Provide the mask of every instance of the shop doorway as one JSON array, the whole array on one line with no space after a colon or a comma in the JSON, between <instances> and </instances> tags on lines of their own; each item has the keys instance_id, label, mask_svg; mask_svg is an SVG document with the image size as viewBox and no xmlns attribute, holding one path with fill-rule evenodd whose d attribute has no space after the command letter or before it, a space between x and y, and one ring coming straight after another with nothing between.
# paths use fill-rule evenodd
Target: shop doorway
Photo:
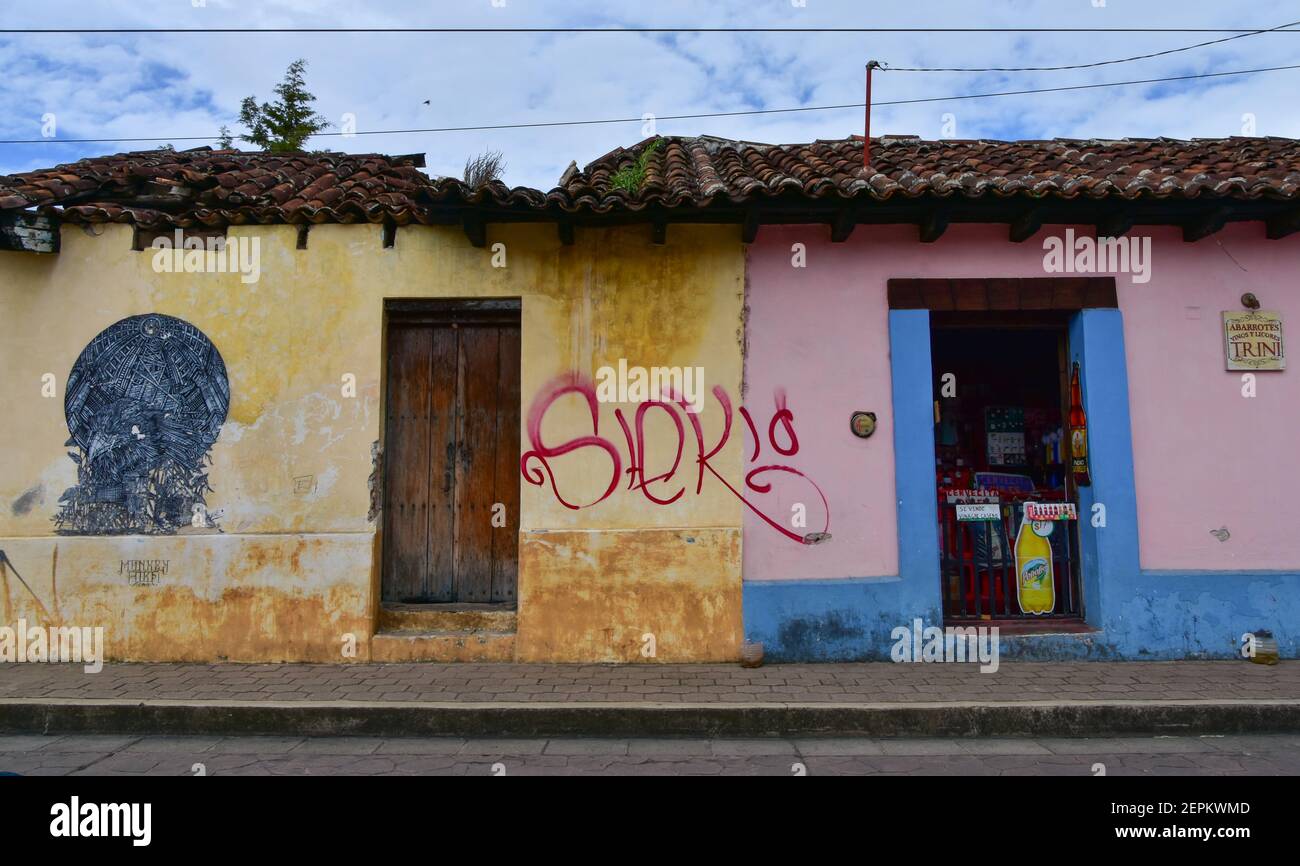
<instances>
[{"instance_id":1,"label":"shop doorway","mask_svg":"<svg viewBox=\"0 0 1300 866\"><path fill-rule=\"evenodd\" d=\"M1071 380L1067 311L932 312L931 343L935 421L935 484L940 543L940 565L944 622L996 620L1013 628L1050 620L1055 628L1082 621L1076 480L1071 471L1070 432Z\"/></svg>"},{"instance_id":2,"label":"shop doorway","mask_svg":"<svg viewBox=\"0 0 1300 866\"><path fill-rule=\"evenodd\" d=\"M392 301L387 303L382 599L385 604L515 604L518 563L520 417L520 308L518 300Z\"/></svg>"}]
</instances>

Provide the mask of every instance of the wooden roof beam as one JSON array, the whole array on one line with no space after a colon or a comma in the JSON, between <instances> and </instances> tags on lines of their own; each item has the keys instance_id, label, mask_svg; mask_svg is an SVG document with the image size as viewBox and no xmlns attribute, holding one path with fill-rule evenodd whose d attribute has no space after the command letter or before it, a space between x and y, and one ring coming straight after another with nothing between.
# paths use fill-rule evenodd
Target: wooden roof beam
<instances>
[{"instance_id":1,"label":"wooden roof beam","mask_svg":"<svg viewBox=\"0 0 1300 866\"><path fill-rule=\"evenodd\" d=\"M575 243L575 227L572 219L561 219L556 222L558 236L562 245L567 246L573 246Z\"/></svg>"},{"instance_id":2,"label":"wooden roof beam","mask_svg":"<svg viewBox=\"0 0 1300 866\"><path fill-rule=\"evenodd\" d=\"M742 242L746 244L752 244L756 239L760 224L760 215L758 209L754 207L750 207L745 210L742 225Z\"/></svg>"},{"instance_id":3,"label":"wooden roof beam","mask_svg":"<svg viewBox=\"0 0 1300 866\"><path fill-rule=\"evenodd\" d=\"M1135 223L1136 211L1130 207L1116 208L1096 222L1096 234L1098 238L1106 237L1117 238L1124 236L1129 232Z\"/></svg>"},{"instance_id":4,"label":"wooden roof beam","mask_svg":"<svg viewBox=\"0 0 1300 866\"><path fill-rule=\"evenodd\" d=\"M1268 239L1278 240L1300 230L1300 207L1270 218L1266 223L1266 235Z\"/></svg>"},{"instance_id":5,"label":"wooden roof beam","mask_svg":"<svg viewBox=\"0 0 1300 866\"><path fill-rule=\"evenodd\" d=\"M25 211L14 211L0 215L0 250L42 253L59 253L60 242L59 225L54 218Z\"/></svg>"},{"instance_id":6,"label":"wooden roof beam","mask_svg":"<svg viewBox=\"0 0 1300 866\"><path fill-rule=\"evenodd\" d=\"M849 238L857 224L856 216L849 208L845 208L836 213L831 224L831 241L835 243L843 243Z\"/></svg>"},{"instance_id":7,"label":"wooden roof beam","mask_svg":"<svg viewBox=\"0 0 1300 866\"><path fill-rule=\"evenodd\" d=\"M1012 220L1009 226L1009 241L1016 243L1021 243L1032 237L1042 228L1044 221L1044 210L1040 207L1035 207L1023 212Z\"/></svg>"},{"instance_id":8,"label":"wooden roof beam","mask_svg":"<svg viewBox=\"0 0 1300 866\"><path fill-rule=\"evenodd\" d=\"M462 228L470 242L475 247L481 248L486 246L486 223L481 214L467 209L462 214Z\"/></svg>"},{"instance_id":9,"label":"wooden roof beam","mask_svg":"<svg viewBox=\"0 0 1300 866\"><path fill-rule=\"evenodd\" d=\"M923 215L919 224L919 238L922 243L933 243L941 237L947 229L951 218L951 209L946 206L937 206Z\"/></svg>"},{"instance_id":10,"label":"wooden roof beam","mask_svg":"<svg viewBox=\"0 0 1300 866\"><path fill-rule=\"evenodd\" d=\"M1187 243L1192 243L1219 232L1225 225L1231 210L1223 207L1218 207L1184 225L1183 230L1183 240Z\"/></svg>"}]
</instances>

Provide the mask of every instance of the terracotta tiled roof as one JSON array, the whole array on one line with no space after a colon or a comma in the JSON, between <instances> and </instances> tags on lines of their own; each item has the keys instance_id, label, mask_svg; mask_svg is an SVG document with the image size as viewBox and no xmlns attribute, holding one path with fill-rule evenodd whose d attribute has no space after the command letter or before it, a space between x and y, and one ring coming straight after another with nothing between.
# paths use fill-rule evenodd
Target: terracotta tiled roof
<instances>
[{"instance_id":1,"label":"terracotta tiled roof","mask_svg":"<svg viewBox=\"0 0 1300 866\"><path fill-rule=\"evenodd\" d=\"M372 154L242 152L202 150L188 151L144 151L92 158L50 169L0 177L0 210L38 206L59 206L68 221L133 223L145 227L266 223L379 222L389 218L400 224L427 221L430 205L445 202L542 204L542 193L527 189L508 190L500 181L472 190L456 179L433 179L419 170L424 164L423 155L395 157Z\"/></svg>"},{"instance_id":2,"label":"terracotta tiled roof","mask_svg":"<svg viewBox=\"0 0 1300 866\"><path fill-rule=\"evenodd\" d=\"M871 172L863 172L861 138L775 146L703 136L661 138L643 162L644 178L633 193L614 182L621 171L634 168L656 138L608 154L580 170L573 164L549 193L493 182L473 190L454 178L431 178L420 170L424 157L368 154L213 151L148 151L93 158L44 170L0 177L0 210L57 206L69 221L134 223L145 228L253 223L354 222L453 222L455 209L468 203L492 211L530 212L536 218L744 204L769 199L829 204L844 200L877 201L942 197L973 201L1016 197L1085 201L1214 199L1283 201L1300 197L1300 140L1274 138L994 141L927 141L904 136L873 139Z\"/></svg>"},{"instance_id":3,"label":"terracotta tiled roof","mask_svg":"<svg viewBox=\"0 0 1300 866\"><path fill-rule=\"evenodd\" d=\"M560 184L570 207L605 211L620 207L698 206L720 201L736 203L775 198L888 200L895 197L958 196L967 198L1020 196L1104 199L1224 197L1239 199L1300 197L1300 140L1278 138L1168 139L1002 141L980 140L925 141L912 136L873 138L870 173L863 170L861 138L786 145L771 145L701 136L663 138L645 164L645 175L636 197L611 186L615 173L633 165L655 138L605 155L580 172L571 167Z\"/></svg>"}]
</instances>

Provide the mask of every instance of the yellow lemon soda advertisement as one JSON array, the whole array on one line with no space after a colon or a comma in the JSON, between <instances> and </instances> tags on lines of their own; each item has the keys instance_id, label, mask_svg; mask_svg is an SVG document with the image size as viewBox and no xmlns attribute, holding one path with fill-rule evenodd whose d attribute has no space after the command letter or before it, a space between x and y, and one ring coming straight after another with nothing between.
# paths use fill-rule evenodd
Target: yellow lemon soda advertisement
<instances>
[{"instance_id":1,"label":"yellow lemon soda advertisement","mask_svg":"<svg viewBox=\"0 0 1300 866\"><path fill-rule=\"evenodd\" d=\"M1054 524L1050 521L1035 521L1030 518L1028 503L1015 543L1015 560L1017 575L1017 597L1022 613L1039 615L1053 612L1055 605L1054 575L1051 546L1047 536L1051 534Z\"/></svg>"}]
</instances>

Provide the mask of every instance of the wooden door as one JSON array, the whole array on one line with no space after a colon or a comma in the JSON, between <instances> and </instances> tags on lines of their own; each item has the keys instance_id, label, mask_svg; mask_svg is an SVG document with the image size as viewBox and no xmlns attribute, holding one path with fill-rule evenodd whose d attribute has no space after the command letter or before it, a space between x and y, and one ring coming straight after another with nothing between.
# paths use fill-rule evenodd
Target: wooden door
<instances>
[{"instance_id":1,"label":"wooden door","mask_svg":"<svg viewBox=\"0 0 1300 866\"><path fill-rule=\"evenodd\" d=\"M389 302L388 311L386 425L382 601L410 603L514 603L516 594L518 529L520 425L520 333L518 301L469 301L461 302Z\"/></svg>"}]
</instances>

